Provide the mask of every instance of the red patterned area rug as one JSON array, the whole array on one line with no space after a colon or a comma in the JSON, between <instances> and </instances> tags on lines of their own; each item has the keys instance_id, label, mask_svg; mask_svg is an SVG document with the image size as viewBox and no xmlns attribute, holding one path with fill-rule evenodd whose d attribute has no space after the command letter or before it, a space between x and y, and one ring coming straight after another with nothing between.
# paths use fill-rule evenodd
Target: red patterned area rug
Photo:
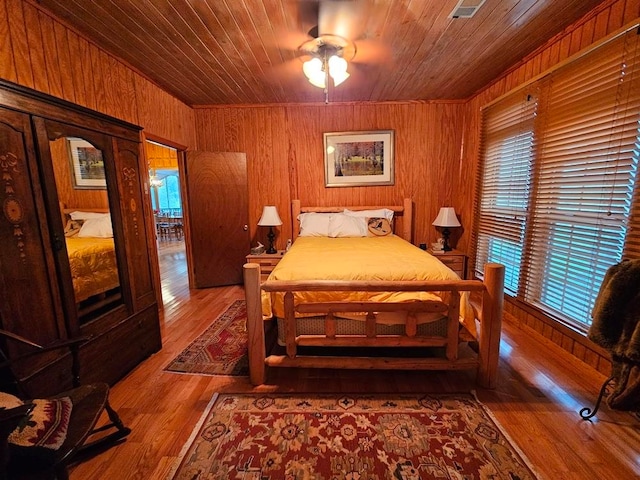
<instances>
[{"instance_id":1,"label":"red patterned area rug","mask_svg":"<svg viewBox=\"0 0 640 480\"><path fill-rule=\"evenodd\" d=\"M168 371L195 374L244 376L248 374L247 340L246 325L246 306L244 300L236 300L194 341L169 364L164 370Z\"/></svg>"},{"instance_id":2,"label":"red patterned area rug","mask_svg":"<svg viewBox=\"0 0 640 480\"><path fill-rule=\"evenodd\" d=\"M416 479L499 480L524 480L537 478L523 456L509 441L486 409L470 394L422 395L274 395L220 394L214 398L181 454L181 459L168 476L174 480L233 479L277 480L412 480Z\"/></svg>"}]
</instances>

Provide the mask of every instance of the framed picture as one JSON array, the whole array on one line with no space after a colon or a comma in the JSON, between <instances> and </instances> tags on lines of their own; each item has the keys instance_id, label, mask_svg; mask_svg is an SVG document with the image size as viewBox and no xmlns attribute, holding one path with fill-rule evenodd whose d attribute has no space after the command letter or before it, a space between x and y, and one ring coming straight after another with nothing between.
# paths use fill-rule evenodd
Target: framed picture
<instances>
[{"instance_id":1,"label":"framed picture","mask_svg":"<svg viewBox=\"0 0 640 480\"><path fill-rule=\"evenodd\" d=\"M383 131L365 131L324 133L325 178L327 187L390 185L394 185L394 133L391 129Z\"/></svg>"},{"instance_id":2,"label":"framed picture","mask_svg":"<svg viewBox=\"0 0 640 480\"><path fill-rule=\"evenodd\" d=\"M85 140L78 138L68 138L68 144L70 156L72 184L74 189L106 189L106 181L103 157L101 151Z\"/></svg>"}]
</instances>

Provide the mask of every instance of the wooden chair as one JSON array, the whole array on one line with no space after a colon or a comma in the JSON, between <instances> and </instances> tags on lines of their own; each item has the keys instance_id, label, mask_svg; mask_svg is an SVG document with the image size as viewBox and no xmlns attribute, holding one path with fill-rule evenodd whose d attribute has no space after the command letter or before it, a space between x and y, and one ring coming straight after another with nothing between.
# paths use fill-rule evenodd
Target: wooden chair
<instances>
[{"instance_id":1,"label":"wooden chair","mask_svg":"<svg viewBox=\"0 0 640 480\"><path fill-rule=\"evenodd\" d=\"M0 347L0 369L4 377L10 379L10 384L3 386L2 390L14 394L24 402L23 406L0 411L0 479L68 479L68 466L96 453L103 451L125 438L131 430L123 425L117 413L113 410L108 401L109 387L106 383L97 383L80 385L79 380L78 350L84 339L63 341L43 347L15 334L0 329L0 336L4 341ZM29 451L29 447L16 447L8 442L8 437L20 423L25 421L34 401L25 389L24 372L18 370L17 365L26 363L25 359L63 348L71 351L71 375L73 388L45 398L47 400L70 397L72 405L66 436L60 447L52 451L47 450L46 456L41 455L42 447L34 447L33 453ZM10 359L7 353L8 342L14 342L27 348L23 354ZM110 422L100 427L95 427L105 411Z\"/></svg>"}]
</instances>

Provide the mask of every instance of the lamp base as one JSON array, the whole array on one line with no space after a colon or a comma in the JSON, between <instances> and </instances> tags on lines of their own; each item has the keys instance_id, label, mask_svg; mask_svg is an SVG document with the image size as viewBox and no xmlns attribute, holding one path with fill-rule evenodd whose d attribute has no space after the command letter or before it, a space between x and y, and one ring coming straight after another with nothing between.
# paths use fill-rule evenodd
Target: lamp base
<instances>
[{"instance_id":1,"label":"lamp base","mask_svg":"<svg viewBox=\"0 0 640 480\"><path fill-rule=\"evenodd\" d=\"M447 251L452 251L452 249L449 243L450 230L447 228L445 228L442 233L443 233L443 246L442 250L446 252Z\"/></svg>"},{"instance_id":2,"label":"lamp base","mask_svg":"<svg viewBox=\"0 0 640 480\"><path fill-rule=\"evenodd\" d=\"M267 236L267 237L269 241L269 247L266 251L267 254L274 254L278 251L274 248L274 244L275 234L272 227L269 227L269 232Z\"/></svg>"}]
</instances>

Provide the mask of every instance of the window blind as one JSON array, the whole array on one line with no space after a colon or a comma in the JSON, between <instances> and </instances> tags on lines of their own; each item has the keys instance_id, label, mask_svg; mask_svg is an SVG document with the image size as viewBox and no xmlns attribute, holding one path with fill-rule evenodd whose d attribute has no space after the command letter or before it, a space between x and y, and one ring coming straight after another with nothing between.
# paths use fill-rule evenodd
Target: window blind
<instances>
[{"instance_id":1,"label":"window blind","mask_svg":"<svg viewBox=\"0 0 640 480\"><path fill-rule=\"evenodd\" d=\"M483 177L479 203L479 212L476 231L477 246L475 268L477 276L481 276L484 264L489 262L505 264L505 290L514 296L518 289L528 205L530 197L531 171L534 138L533 131L537 105L535 98L529 92L522 92L483 112L483 133L481 143L481 149L483 161Z\"/></svg>"},{"instance_id":2,"label":"window blind","mask_svg":"<svg viewBox=\"0 0 640 480\"><path fill-rule=\"evenodd\" d=\"M637 191L638 180L640 101L640 38L635 28L526 87L528 92L518 91L484 110L481 143L482 186L479 191L475 270L478 276L485 261L497 261L506 265L506 292L586 331L591 322L590 313L606 270L623 258L640 258L640 202Z\"/></svg>"},{"instance_id":3,"label":"window blind","mask_svg":"<svg viewBox=\"0 0 640 480\"><path fill-rule=\"evenodd\" d=\"M638 161L638 126L640 106L638 34L634 31L557 71L544 83L539 120L539 144L536 161L536 193L531 217L529 245L531 253L525 256L526 275L524 296L526 300L568 319L590 324L590 314L606 269L622 259Z\"/></svg>"}]
</instances>

